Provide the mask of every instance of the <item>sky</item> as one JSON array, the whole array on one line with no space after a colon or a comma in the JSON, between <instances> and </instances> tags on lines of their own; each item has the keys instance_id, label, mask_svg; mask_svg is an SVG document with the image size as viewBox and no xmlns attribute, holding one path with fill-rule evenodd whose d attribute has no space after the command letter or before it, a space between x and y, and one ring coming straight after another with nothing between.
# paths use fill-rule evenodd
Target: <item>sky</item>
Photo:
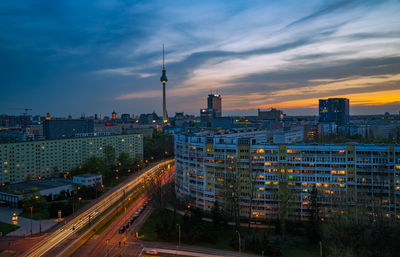
<instances>
[{"instance_id":1,"label":"sky","mask_svg":"<svg viewBox=\"0 0 400 257\"><path fill-rule=\"evenodd\" d=\"M190 114L198 114L200 109L206 107L206 97L211 92L222 94L223 115L255 115L258 109L279 108L289 115L317 115L318 98L343 97L350 98L350 114L365 114L400 113L400 1L371 1L367 0L323 1L250 1L229 0L215 1L152 1L101 0L93 1L69 0L14 0L0 2L0 113L22 113L18 108L33 108L32 114L44 114L49 111L54 116L103 114L110 116L111 112L136 114L155 112L162 115L162 87L160 81L162 66L162 45L165 45L167 77L167 109L170 116L180 111Z\"/></svg>"}]
</instances>

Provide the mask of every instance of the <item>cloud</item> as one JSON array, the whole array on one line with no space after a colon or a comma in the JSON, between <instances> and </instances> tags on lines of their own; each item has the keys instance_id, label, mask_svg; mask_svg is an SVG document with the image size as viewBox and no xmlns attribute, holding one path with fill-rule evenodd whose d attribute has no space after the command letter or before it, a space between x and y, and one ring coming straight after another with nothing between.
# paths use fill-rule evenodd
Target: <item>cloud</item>
<instances>
[{"instance_id":1,"label":"cloud","mask_svg":"<svg viewBox=\"0 0 400 257\"><path fill-rule=\"evenodd\" d=\"M119 96L114 99L119 100L127 100L136 99L140 99L145 98L143 99L152 98L159 98L161 94L160 95L160 91L154 90L149 90L151 91L146 91L142 92L125 94Z\"/></svg>"},{"instance_id":2,"label":"cloud","mask_svg":"<svg viewBox=\"0 0 400 257\"><path fill-rule=\"evenodd\" d=\"M245 109L269 105L298 108L313 106L312 102L319 97L338 95L352 97L354 103L367 105L378 104L392 108L398 104L388 95L396 92L400 61L400 4L396 1L278 1L274 2L256 1L247 2L215 1L188 2L179 0L171 2L167 5L162 1L131 2L115 0L82 3L78 1L61 2L24 0L23 2L9 1L0 2L0 80L1 87L0 108L5 110L12 102L29 103L37 110L59 108L59 112L80 112L85 108L100 112L120 108L119 112L134 110L138 112L161 111L161 90L159 79L161 72L161 44L165 44L168 76L167 97L169 111L184 111L197 113L204 103L205 95L211 90L219 89L223 94L223 107L233 110ZM60 107L55 100L53 105L30 99L33 93L48 99L64 98L65 105ZM376 92L381 98L372 97Z\"/></svg>"},{"instance_id":3,"label":"cloud","mask_svg":"<svg viewBox=\"0 0 400 257\"><path fill-rule=\"evenodd\" d=\"M155 76L158 74L150 73L144 73L138 72L136 68L130 67L124 67L122 68L104 69L95 71L94 73L99 74L109 74L116 75L131 76L133 75L138 76L141 78L146 78Z\"/></svg>"}]
</instances>

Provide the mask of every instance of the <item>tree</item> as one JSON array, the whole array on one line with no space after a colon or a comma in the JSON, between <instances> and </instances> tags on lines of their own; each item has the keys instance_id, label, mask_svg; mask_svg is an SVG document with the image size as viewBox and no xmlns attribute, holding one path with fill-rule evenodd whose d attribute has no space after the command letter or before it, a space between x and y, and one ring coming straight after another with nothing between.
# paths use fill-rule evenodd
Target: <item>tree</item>
<instances>
[{"instance_id":1,"label":"tree","mask_svg":"<svg viewBox=\"0 0 400 257\"><path fill-rule=\"evenodd\" d=\"M320 226L319 228L320 222L319 212L318 195L318 190L316 186L314 185L311 191L309 196L310 198L310 204L308 209L310 221L309 222L308 236L311 242L318 242L320 239Z\"/></svg>"},{"instance_id":2,"label":"tree","mask_svg":"<svg viewBox=\"0 0 400 257\"><path fill-rule=\"evenodd\" d=\"M133 161L127 153L123 152L119 154L118 160L118 164L120 171L124 174L125 174L131 169L133 165Z\"/></svg>"},{"instance_id":3,"label":"tree","mask_svg":"<svg viewBox=\"0 0 400 257\"><path fill-rule=\"evenodd\" d=\"M221 211L219 206L219 202L216 200L214 203L213 207L211 211L211 214L214 228L217 232L221 227L222 223L223 220L222 219Z\"/></svg>"},{"instance_id":4,"label":"tree","mask_svg":"<svg viewBox=\"0 0 400 257\"><path fill-rule=\"evenodd\" d=\"M55 167L52 167L52 176L57 177L58 176L60 172L57 166L53 166Z\"/></svg>"},{"instance_id":5,"label":"tree","mask_svg":"<svg viewBox=\"0 0 400 257\"><path fill-rule=\"evenodd\" d=\"M21 206L26 212L30 212L30 207L33 207L33 212L38 212L44 209L47 209L48 205L47 201L45 197L41 196L39 192L30 192L23 201Z\"/></svg>"},{"instance_id":6,"label":"tree","mask_svg":"<svg viewBox=\"0 0 400 257\"><path fill-rule=\"evenodd\" d=\"M109 168L113 168L115 165L116 155L115 151L115 147L111 146L112 145L108 145L104 147L104 159L105 163Z\"/></svg>"}]
</instances>

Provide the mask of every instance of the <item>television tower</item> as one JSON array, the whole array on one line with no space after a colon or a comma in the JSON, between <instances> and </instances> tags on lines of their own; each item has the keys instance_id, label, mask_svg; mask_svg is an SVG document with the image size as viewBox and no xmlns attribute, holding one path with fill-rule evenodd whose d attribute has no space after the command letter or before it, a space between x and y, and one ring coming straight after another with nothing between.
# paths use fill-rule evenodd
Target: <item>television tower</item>
<instances>
[{"instance_id":1,"label":"television tower","mask_svg":"<svg viewBox=\"0 0 400 257\"><path fill-rule=\"evenodd\" d=\"M163 66L162 75L160 79L163 85L163 122L166 123L168 122L168 118L166 106L166 90L165 85L166 87L166 83L168 80L166 74L165 64L164 49L164 43L163 46Z\"/></svg>"}]
</instances>

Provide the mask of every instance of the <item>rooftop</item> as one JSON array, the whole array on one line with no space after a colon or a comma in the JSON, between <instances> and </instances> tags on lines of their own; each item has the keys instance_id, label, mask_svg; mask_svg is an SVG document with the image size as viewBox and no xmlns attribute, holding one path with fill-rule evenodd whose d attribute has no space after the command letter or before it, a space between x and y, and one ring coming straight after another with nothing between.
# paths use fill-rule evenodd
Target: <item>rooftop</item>
<instances>
[{"instance_id":1,"label":"rooftop","mask_svg":"<svg viewBox=\"0 0 400 257\"><path fill-rule=\"evenodd\" d=\"M54 178L49 178L30 181L23 182L7 185L3 187L0 187L0 191L9 193L20 194L24 194L28 193L32 191L39 191L47 189L54 188L67 185L71 185L72 181L68 179L53 177Z\"/></svg>"},{"instance_id":2,"label":"rooftop","mask_svg":"<svg viewBox=\"0 0 400 257\"><path fill-rule=\"evenodd\" d=\"M98 174L82 174L80 175L75 176L73 177L78 177L89 178L93 177L102 176Z\"/></svg>"}]
</instances>

